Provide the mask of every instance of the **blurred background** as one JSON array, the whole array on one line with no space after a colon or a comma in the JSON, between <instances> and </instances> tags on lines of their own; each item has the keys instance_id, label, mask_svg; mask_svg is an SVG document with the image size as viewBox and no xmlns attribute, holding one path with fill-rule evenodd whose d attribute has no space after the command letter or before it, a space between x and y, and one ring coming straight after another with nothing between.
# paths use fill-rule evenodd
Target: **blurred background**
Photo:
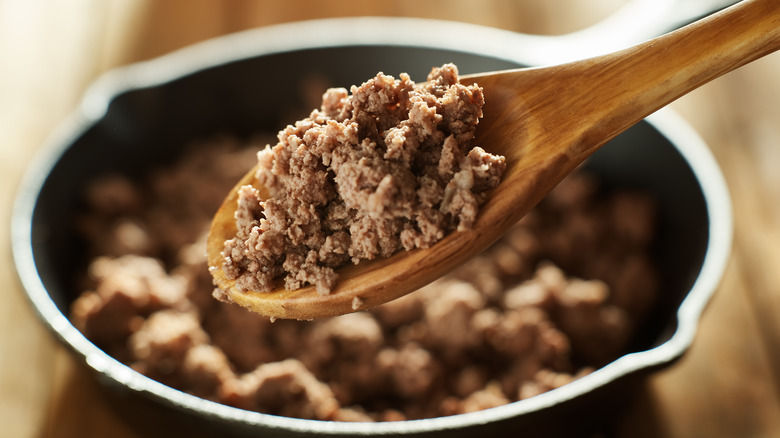
<instances>
[{"instance_id":1,"label":"blurred background","mask_svg":"<svg viewBox=\"0 0 780 438\"><path fill-rule=\"evenodd\" d=\"M50 132L76 107L85 88L100 74L114 67L159 56L189 44L224 34L271 24L315 18L371 15L434 18L474 23L518 32L551 35L580 31L634 4L652 4L642 0L397 0L390 2L349 1L151 0L0 0L0 231L0 432L6 437L137 437L107 406L97 384L39 324L21 292L11 258L8 233L10 210L23 169ZM627 436L711 437L718 436L764 437L780 435L780 265L780 101L780 54L774 54L713 82L672 104L709 144L726 177L733 198L736 231L733 254L723 282L703 318L700 332L691 351L673 366L654 375L643 386L628 414L615 420L616 434ZM667 15L670 25L707 9L732 2L695 0L674 2L658 0L655 11ZM616 26L615 32L642 28L646 21ZM660 9L679 2L669 11Z\"/></svg>"}]
</instances>

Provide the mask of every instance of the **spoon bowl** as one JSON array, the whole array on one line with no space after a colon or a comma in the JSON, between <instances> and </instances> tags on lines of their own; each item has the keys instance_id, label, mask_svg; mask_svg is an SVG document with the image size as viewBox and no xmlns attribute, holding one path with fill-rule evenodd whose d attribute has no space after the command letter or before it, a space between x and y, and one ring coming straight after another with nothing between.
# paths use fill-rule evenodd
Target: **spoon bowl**
<instances>
[{"instance_id":1,"label":"spoon bowl","mask_svg":"<svg viewBox=\"0 0 780 438\"><path fill-rule=\"evenodd\" d=\"M490 245L532 208L563 178L606 142L665 105L711 80L780 48L780 4L773 0L745 0L732 7L671 33L616 53L552 67L511 70L464 76L460 82L481 85L485 95L484 119L479 126L475 143L489 152L506 156L507 169L502 181L482 207L472 230L451 233L431 248L400 252L390 257L341 268L336 288L328 295L320 295L312 285L294 291L280 288L270 292L238 291L221 269L224 241L235 236L234 216L238 187L255 182L253 169L233 189L214 218L208 242L208 261L216 284L235 302L255 312L275 318L311 319L332 316L373 307L411 292L443 275Z\"/></svg>"}]
</instances>

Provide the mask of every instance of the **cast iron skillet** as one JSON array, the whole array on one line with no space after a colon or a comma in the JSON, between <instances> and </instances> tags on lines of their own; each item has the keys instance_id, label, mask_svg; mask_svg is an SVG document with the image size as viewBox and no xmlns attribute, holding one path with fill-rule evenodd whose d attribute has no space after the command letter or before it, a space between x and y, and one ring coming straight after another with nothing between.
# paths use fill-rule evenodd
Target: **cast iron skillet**
<instances>
[{"instance_id":1,"label":"cast iron skillet","mask_svg":"<svg viewBox=\"0 0 780 438\"><path fill-rule=\"evenodd\" d=\"M300 108L299 84L315 76L343 86L361 82L380 71L393 75L408 71L414 80L423 81L430 68L450 61L458 65L462 74L529 65L523 58L533 59L542 41L535 37L470 25L415 19L364 18L314 21L258 29L205 42L152 61L126 67L103 76L88 92L77 112L56 131L28 171L20 189L12 216L12 245L19 276L29 299L45 325L103 382L119 411L146 433L235 436L271 434L282 436L481 436L513 430L538 435L553 435L571 428L578 431L597 429L630 395L631 381L678 358L693 340L699 316L717 285L729 254L732 228L730 204L723 178L706 146L692 130L669 111L662 111L624 133L594 155L587 165L608 185L636 187L652 191L661 201L663 232L656 251L663 268L662 304L626 355L575 382L536 397L476 413L430 419L388 423L339 423L294 419L244 411L191 396L140 375L101 351L68 322L68 307L78 292L73 285L76 271L83 268L83 247L69 221L84 186L94 174L110 169L135 175L152 164L173 161L186 143L212 134L228 132L245 137L258 130L277 131L292 119L286 108Z\"/></svg>"}]
</instances>

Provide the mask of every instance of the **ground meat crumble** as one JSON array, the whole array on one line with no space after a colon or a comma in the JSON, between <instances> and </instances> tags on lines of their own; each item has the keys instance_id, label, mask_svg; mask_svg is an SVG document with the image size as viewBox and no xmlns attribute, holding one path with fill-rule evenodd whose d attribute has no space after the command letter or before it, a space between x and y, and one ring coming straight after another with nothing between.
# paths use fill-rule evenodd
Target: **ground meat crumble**
<instances>
[{"instance_id":1,"label":"ground meat crumble","mask_svg":"<svg viewBox=\"0 0 780 438\"><path fill-rule=\"evenodd\" d=\"M225 243L223 270L238 290L270 291L278 277L284 278L284 289L295 290L312 283L320 294L328 294L337 281L336 268L347 263L389 256L402 249L428 248L451 231L470 229L487 191L497 186L505 167L504 158L470 145L484 105L482 89L475 85L466 86L459 83L456 65L447 64L432 70L426 83L416 84L403 72L398 79L380 73L359 87L330 89L323 95L321 109L279 132L276 146L269 146L258 153L258 184L268 190L269 197L263 201L258 188L248 185L240 189L236 215L237 235ZM215 297L227 300L226 294L216 291Z\"/></svg>"},{"instance_id":2,"label":"ground meat crumble","mask_svg":"<svg viewBox=\"0 0 780 438\"><path fill-rule=\"evenodd\" d=\"M602 191L597 181L583 172L569 176L496 244L449 275L409 295L373 309L313 322L281 320L272 322L238 306L214 300L205 255L205 238L211 218L225 193L246 170L254 152L267 138L248 142L223 137L197 145L178 162L134 181L122 176L100 177L87 189L85 213L77 219L92 261L78 287L84 292L72 303L70 316L75 326L99 347L136 370L167 385L210 400L245 409L292 417L340 421L395 421L460 414L525 399L568 383L623 355L637 327L647 318L659 290L659 279L650 251L654 236L655 204L650 196L630 190Z\"/></svg>"}]
</instances>

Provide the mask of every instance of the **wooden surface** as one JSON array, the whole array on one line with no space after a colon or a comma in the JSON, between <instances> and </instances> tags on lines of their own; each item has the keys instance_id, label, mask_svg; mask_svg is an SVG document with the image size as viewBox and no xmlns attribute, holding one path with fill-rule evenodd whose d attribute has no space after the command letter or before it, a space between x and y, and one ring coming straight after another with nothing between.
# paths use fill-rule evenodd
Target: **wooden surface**
<instances>
[{"instance_id":1,"label":"wooden surface","mask_svg":"<svg viewBox=\"0 0 780 438\"><path fill-rule=\"evenodd\" d=\"M9 213L16 187L27 162L50 131L74 108L85 87L101 72L116 66L160 55L187 44L229 32L279 22L329 16L364 15L402 15L458 20L526 32L567 32L597 21L621 4L621 0L428 1L361 2L247 1L194 1L74 0L70 1L0 0L0 209L0 412L0 437L137 437L108 407L94 380L84 372L39 324L25 300L14 273L9 246ZM650 378L627 415L615 419L616 436L721 437L755 437L780 436L780 270L780 136L780 54L775 54L730 74L672 104L707 140L724 172L734 200L736 233L734 250L722 285L705 313L695 345L681 361Z\"/></svg>"}]
</instances>

